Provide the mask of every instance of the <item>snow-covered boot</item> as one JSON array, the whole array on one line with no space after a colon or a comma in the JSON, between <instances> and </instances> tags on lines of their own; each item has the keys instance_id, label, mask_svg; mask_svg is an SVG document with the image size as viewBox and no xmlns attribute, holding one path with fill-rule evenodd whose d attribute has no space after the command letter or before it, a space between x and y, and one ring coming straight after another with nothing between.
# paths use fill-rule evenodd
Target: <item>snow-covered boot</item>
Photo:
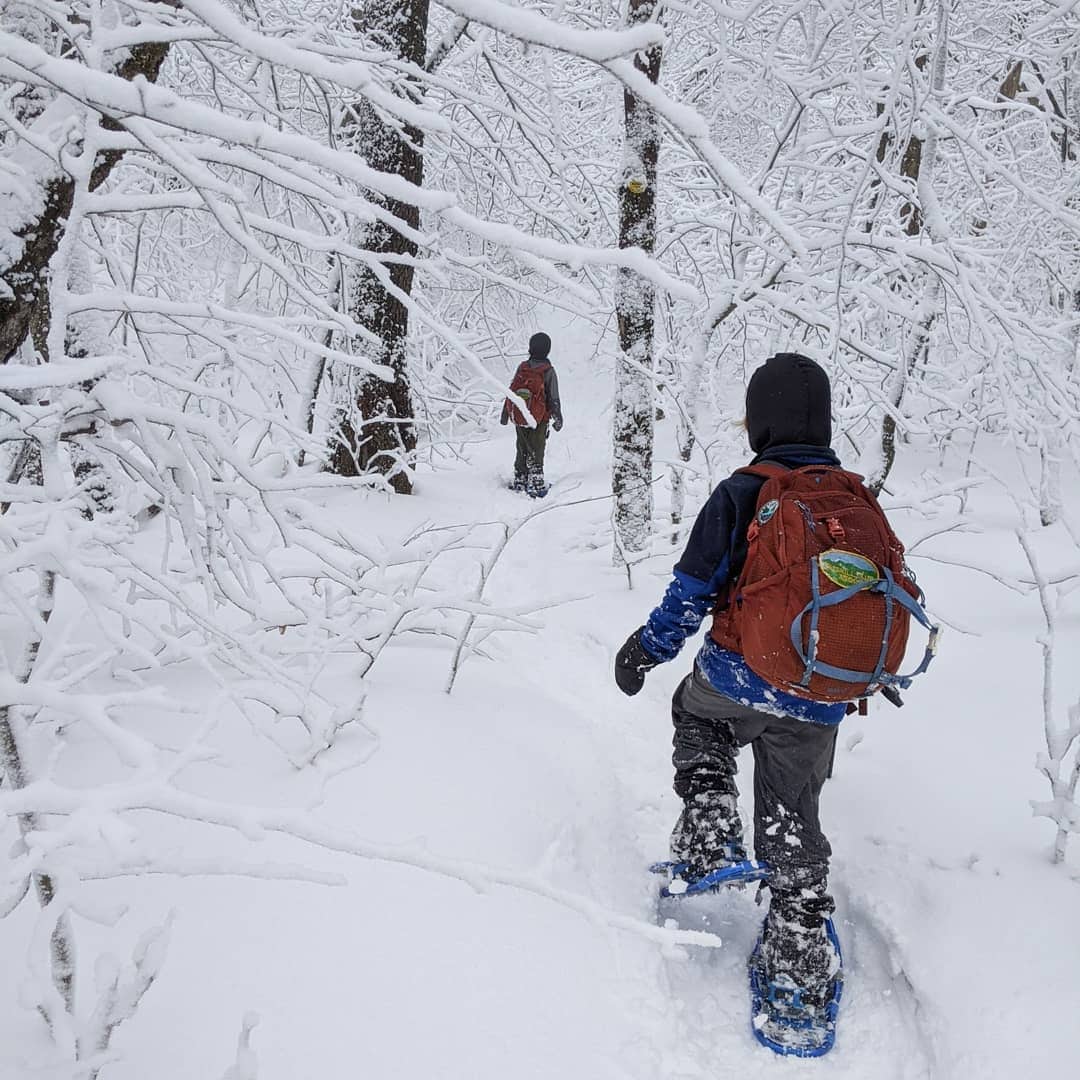
<instances>
[{"instance_id":1,"label":"snow-covered boot","mask_svg":"<svg viewBox=\"0 0 1080 1080\"><path fill-rule=\"evenodd\" d=\"M782 976L800 989L802 1001L821 1006L830 996L832 982L839 969L839 954L829 934L827 924L835 905L830 895L802 889L799 894L773 894L763 930L761 957L763 972L770 982Z\"/></svg>"},{"instance_id":2,"label":"snow-covered boot","mask_svg":"<svg viewBox=\"0 0 1080 1080\"><path fill-rule=\"evenodd\" d=\"M830 917L835 905L827 893L801 889L798 894L774 893L760 938L749 963L754 1012L753 1021L755 1034L762 1043L778 1053L817 1057L832 1047L842 985L842 964L838 939Z\"/></svg>"},{"instance_id":3,"label":"snow-covered boot","mask_svg":"<svg viewBox=\"0 0 1080 1080\"><path fill-rule=\"evenodd\" d=\"M737 795L732 791L706 789L685 797L684 808L677 821L670 840L671 861L652 864L651 872L667 875L668 882L660 891L661 899L687 898L767 879L770 870L765 864L749 859L742 840L742 828L737 806Z\"/></svg>"},{"instance_id":4,"label":"snow-covered boot","mask_svg":"<svg viewBox=\"0 0 1080 1080\"><path fill-rule=\"evenodd\" d=\"M736 795L727 792L703 791L689 796L671 834L670 845L671 858L674 863L687 863L691 874L698 876L747 858L742 835L742 824L739 816Z\"/></svg>"}]
</instances>

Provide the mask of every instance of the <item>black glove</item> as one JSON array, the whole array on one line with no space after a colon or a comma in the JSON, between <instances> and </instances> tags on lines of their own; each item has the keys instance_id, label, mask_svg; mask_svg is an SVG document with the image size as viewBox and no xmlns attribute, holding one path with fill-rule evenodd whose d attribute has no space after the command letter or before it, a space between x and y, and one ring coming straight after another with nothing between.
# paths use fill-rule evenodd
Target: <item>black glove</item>
<instances>
[{"instance_id":1,"label":"black glove","mask_svg":"<svg viewBox=\"0 0 1080 1080\"><path fill-rule=\"evenodd\" d=\"M563 424L563 420L561 416L555 418L552 423L553 428L557 432L561 431Z\"/></svg>"},{"instance_id":2,"label":"black glove","mask_svg":"<svg viewBox=\"0 0 1080 1080\"><path fill-rule=\"evenodd\" d=\"M618 652L615 662L615 680L620 690L628 696L636 695L643 687L646 673L660 663L646 652L640 641L641 628L633 632Z\"/></svg>"}]
</instances>

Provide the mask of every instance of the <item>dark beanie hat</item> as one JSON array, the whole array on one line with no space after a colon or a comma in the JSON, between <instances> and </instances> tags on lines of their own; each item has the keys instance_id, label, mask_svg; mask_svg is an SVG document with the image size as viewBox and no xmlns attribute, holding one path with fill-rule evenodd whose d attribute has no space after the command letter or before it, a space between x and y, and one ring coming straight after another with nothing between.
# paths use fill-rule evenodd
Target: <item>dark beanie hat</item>
<instances>
[{"instance_id":1,"label":"dark beanie hat","mask_svg":"<svg viewBox=\"0 0 1080 1080\"><path fill-rule=\"evenodd\" d=\"M545 333L539 332L532 335L529 341L529 355L530 359L543 359L547 357L550 351L551 345L551 338Z\"/></svg>"},{"instance_id":2,"label":"dark beanie hat","mask_svg":"<svg viewBox=\"0 0 1080 1080\"><path fill-rule=\"evenodd\" d=\"M773 446L785 444L805 444L827 447L831 442L831 399L829 379L823 368L810 358L797 353L777 353L753 372L746 392L746 416L750 446L756 454Z\"/></svg>"}]
</instances>

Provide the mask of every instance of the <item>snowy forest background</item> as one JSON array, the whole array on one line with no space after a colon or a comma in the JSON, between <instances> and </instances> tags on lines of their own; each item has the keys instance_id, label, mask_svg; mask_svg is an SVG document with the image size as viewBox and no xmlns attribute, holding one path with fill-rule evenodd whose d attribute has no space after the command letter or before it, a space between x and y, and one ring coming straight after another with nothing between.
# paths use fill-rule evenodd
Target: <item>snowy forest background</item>
<instances>
[{"instance_id":1,"label":"snowy forest background","mask_svg":"<svg viewBox=\"0 0 1080 1080\"><path fill-rule=\"evenodd\" d=\"M6 857L0 877L0 1076L56 1078L515 1077L685 1077L823 1072L854 1077L1015 1078L1067 1070L1080 987L1078 788L1080 515L1080 2L925 0L380 1L343 5L317 0L0 0L0 796ZM813 355L833 377L835 449L881 493L946 634L939 659L904 707L846 721L825 811L849 975L835 1053L820 1063L780 1062L752 1043L742 968L759 916L750 897L732 897L719 942L654 925L646 863L664 855L671 821L666 701L690 657L658 670L632 703L611 686L612 654L658 599L698 505L747 452L739 422L747 373L782 348ZM550 333L568 422L549 444L549 498L536 504L509 493L510 436L497 422L508 381L535 329Z\"/></svg>"}]
</instances>

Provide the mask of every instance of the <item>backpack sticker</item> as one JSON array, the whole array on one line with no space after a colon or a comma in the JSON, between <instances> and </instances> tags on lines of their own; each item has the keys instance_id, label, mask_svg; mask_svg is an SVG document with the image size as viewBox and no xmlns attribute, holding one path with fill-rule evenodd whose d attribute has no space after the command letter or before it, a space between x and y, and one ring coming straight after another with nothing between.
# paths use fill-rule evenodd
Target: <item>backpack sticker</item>
<instances>
[{"instance_id":1,"label":"backpack sticker","mask_svg":"<svg viewBox=\"0 0 1080 1080\"><path fill-rule=\"evenodd\" d=\"M874 562L859 554L834 548L821 553L817 557L820 570L830 581L842 588L857 584L876 582L880 579L880 573Z\"/></svg>"},{"instance_id":2,"label":"backpack sticker","mask_svg":"<svg viewBox=\"0 0 1080 1080\"><path fill-rule=\"evenodd\" d=\"M775 514L779 508L779 501L773 498L761 506L757 514L757 522L759 526L764 526Z\"/></svg>"}]
</instances>

